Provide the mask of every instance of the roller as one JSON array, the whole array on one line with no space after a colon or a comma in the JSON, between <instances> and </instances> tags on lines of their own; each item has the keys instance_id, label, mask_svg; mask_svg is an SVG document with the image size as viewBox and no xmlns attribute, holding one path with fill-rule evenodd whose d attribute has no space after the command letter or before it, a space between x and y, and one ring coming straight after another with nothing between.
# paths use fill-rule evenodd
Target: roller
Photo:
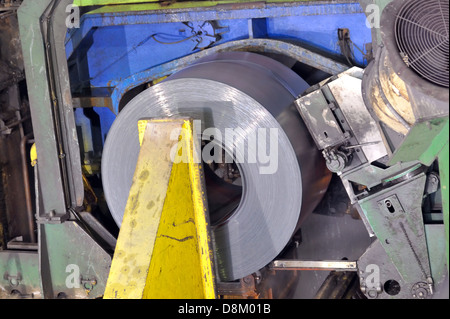
<instances>
[{"instance_id":1,"label":"roller","mask_svg":"<svg viewBox=\"0 0 450 319\"><path fill-rule=\"evenodd\" d=\"M139 152L137 121L142 118L187 117L201 120L202 129L214 127L224 134L226 128L239 132L234 142L220 145L226 153L239 157L241 142L248 146L245 151L252 151L252 147L261 147L259 141L255 146L248 141L249 136L260 128L277 130L277 168L272 174L261 173L267 164L259 159L255 162L247 161L235 163L240 173L239 183L226 183L205 165L208 202L210 209L216 263L220 280L227 281L242 278L262 268L279 254L306 217L320 201L328 186L331 175L293 104L294 99L308 87L307 83L286 66L268 57L248 52L228 52L215 54L203 59L142 92L130 101L118 115L107 136L102 159L102 179L106 200L116 223L120 228ZM272 144L266 143L266 154L271 154Z\"/></svg>"}]
</instances>

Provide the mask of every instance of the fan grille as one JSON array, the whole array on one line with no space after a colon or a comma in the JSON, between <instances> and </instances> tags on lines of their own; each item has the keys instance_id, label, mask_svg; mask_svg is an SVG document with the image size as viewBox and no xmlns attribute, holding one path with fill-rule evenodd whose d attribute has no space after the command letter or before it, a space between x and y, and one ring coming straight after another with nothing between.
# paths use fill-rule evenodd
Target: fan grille
<instances>
[{"instance_id":1,"label":"fan grille","mask_svg":"<svg viewBox=\"0 0 450 319\"><path fill-rule=\"evenodd\" d=\"M406 2L397 15L395 23L395 35L397 44L404 62L417 73L422 77L434 83L449 88L449 0L411 0Z\"/></svg>"}]
</instances>

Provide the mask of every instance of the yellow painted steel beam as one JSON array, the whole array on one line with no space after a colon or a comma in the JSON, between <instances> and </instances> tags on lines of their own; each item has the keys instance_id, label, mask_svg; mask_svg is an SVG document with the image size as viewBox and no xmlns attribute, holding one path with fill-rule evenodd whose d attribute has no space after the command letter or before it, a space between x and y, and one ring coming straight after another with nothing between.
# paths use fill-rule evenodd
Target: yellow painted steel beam
<instances>
[{"instance_id":1,"label":"yellow painted steel beam","mask_svg":"<svg viewBox=\"0 0 450 319\"><path fill-rule=\"evenodd\" d=\"M191 120L160 120L140 121L141 148L120 231L105 291L104 298L132 298L136 299L159 298L216 298L213 268L213 256L212 252L202 167L195 157L197 146L193 137L193 129ZM177 155L171 159L171 152Z\"/></svg>"}]
</instances>

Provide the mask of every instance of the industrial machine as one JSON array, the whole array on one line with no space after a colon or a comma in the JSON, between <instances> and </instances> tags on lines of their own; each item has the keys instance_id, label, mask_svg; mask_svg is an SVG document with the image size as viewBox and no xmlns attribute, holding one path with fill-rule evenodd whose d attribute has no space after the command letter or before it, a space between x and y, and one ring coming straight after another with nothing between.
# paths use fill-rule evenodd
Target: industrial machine
<instances>
[{"instance_id":1,"label":"industrial machine","mask_svg":"<svg viewBox=\"0 0 450 319\"><path fill-rule=\"evenodd\" d=\"M0 1L0 298L136 298L148 296L189 297L192 283L161 278L173 272L172 263L195 265L187 258L201 258L203 284L214 298L292 298L302 286L302 272L324 271L330 274L313 294L315 298L423 299L448 297L448 168L449 66L448 62L449 2L443 0L279 1L227 0L221 1L10 0ZM355 260L305 259L298 251L304 244L301 234L313 214L332 215L352 215L365 229L371 242ZM183 123L194 128L187 133L201 159L183 173L168 161L168 136L181 146L183 134L169 135L167 129ZM160 231L165 222L168 227L194 224L199 235L194 246L183 248L195 236L174 237ZM179 252L163 260L158 254L172 247ZM194 278L195 267L185 267L180 276ZM162 236L171 243L162 247ZM350 232L340 236L356 236Z\"/></svg>"}]
</instances>

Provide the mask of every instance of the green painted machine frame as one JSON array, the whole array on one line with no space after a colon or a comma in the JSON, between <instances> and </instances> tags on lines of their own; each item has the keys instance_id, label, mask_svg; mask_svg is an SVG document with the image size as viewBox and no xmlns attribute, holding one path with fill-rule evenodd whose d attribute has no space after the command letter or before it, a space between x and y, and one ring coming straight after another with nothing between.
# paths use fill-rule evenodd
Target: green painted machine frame
<instances>
[{"instance_id":1,"label":"green painted machine frame","mask_svg":"<svg viewBox=\"0 0 450 319\"><path fill-rule=\"evenodd\" d=\"M39 241L38 250L22 251L0 251L0 273L4 275L1 284L12 288L7 294L13 293L23 297L68 298L73 297L96 298L102 295L110 265L111 255L102 243L107 241L107 235L102 235L101 226L96 225L97 232L92 225L75 209L81 206L84 194L81 171L78 141L75 134L71 134L75 128L72 104L64 46L66 6L72 3L82 6L99 5L118 5L133 4L155 9L161 5L142 0L62 0L58 2L50 0L25 0L18 13L28 89L38 157L39 193L38 211L37 216ZM418 160L425 165L430 165L437 159L439 163L446 240L447 268L449 260L449 119L449 117L422 122L413 127L402 146L397 150L394 161ZM66 280L75 269L67 269L67 265L78 265L79 274L72 290L67 288ZM211 6L224 1L200 1L189 3L182 3L175 5L180 7L203 6ZM229 3L251 2L252 0L244 1L225 1ZM385 6L390 1L375 1ZM289 2L275 0L267 2ZM365 0L361 3L370 3Z\"/></svg>"}]
</instances>

